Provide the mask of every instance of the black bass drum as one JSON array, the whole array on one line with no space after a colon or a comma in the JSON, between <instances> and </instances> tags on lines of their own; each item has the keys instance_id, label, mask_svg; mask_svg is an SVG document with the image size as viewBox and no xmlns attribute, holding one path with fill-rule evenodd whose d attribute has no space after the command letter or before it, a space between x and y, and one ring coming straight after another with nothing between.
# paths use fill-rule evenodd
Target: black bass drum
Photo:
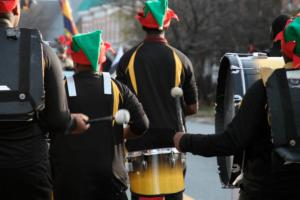
<instances>
[{"instance_id":1,"label":"black bass drum","mask_svg":"<svg viewBox=\"0 0 300 200\"><path fill-rule=\"evenodd\" d=\"M284 62L282 57L267 57L266 54L260 53L249 54L227 53L221 58L218 76L216 100L215 129L215 134L221 133L226 129L227 125L231 122L239 107L244 95L249 87L257 80L261 78L260 73L260 67L271 66L283 66ZM223 188L233 188L238 186L234 183L238 176L241 174L243 166L243 159L245 156L245 152L238 152L235 156L217 157L217 162L219 169L219 174L221 182Z\"/></svg>"}]
</instances>

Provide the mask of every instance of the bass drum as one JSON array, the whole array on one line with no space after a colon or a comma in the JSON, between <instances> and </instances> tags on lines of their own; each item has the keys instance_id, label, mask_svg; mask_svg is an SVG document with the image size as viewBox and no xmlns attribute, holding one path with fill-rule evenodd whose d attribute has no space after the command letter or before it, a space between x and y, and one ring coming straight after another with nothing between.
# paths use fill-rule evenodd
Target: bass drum
<instances>
[{"instance_id":1,"label":"bass drum","mask_svg":"<svg viewBox=\"0 0 300 200\"><path fill-rule=\"evenodd\" d=\"M221 59L217 85L215 124L215 133L218 134L223 133L227 126L232 120L235 115L248 88L257 80L261 78L260 73L260 68L268 66L273 67L283 66L284 62L282 57L267 57L266 54L260 53L249 54L227 53ZM235 155L226 157L217 157L217 162L219 169L219 174L221 182L223 188L233 188L238 186L233 184L236 179L241 173L245 152L239 152Z\"/></svg>"}]
</instances>

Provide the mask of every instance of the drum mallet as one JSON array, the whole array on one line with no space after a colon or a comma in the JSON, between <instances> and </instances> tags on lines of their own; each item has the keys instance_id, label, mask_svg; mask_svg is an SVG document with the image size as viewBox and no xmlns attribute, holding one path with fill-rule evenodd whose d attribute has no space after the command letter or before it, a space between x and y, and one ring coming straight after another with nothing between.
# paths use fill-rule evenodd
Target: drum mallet
<instances>
[{"instance_id":1,"label":"drum mallet","mask_svg":"<svg viewBox=\"0 0 300 200\"><path fill-rule=\"evenodd\" d=\"M94 123L98 123L102 122L115 120L117 124L125 124L129 123L130 119L130 114L128 110L124 109L119 109L121 110L118 110L116 114L114 115L116 116L109 116L97 118L92 119L88 120L87 124L88 123L92 124Z\"/></svg>"},{"instance_id":2,"label":"drum mallet","mask_svg":"<svg viewBox=\"0 0 300 200\"><path fill-rule=\"evenodd\" d=\"M183 127L182 109L180 101L180 99L183 95L183 91L182 89L178 87L175 87L171 89L171 94L174 99L175 97L176 109L178 121L178 125L179 129L180 132L184 132L185 130L184 125Z\"/></svg>"}]
</instances>

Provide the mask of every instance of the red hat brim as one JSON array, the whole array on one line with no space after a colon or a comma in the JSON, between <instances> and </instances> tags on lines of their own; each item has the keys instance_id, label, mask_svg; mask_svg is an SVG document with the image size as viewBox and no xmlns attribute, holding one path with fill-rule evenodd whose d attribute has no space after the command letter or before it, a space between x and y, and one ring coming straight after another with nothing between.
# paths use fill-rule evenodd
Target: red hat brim
<instances>
[{"instance_id":1,"label":"red hat brim","mask_svg":"<svg viewBox=\"0 0 300 200\"><path fill-rule=\"evenodd\" d=\"M296 48L296 41L292 41L286 42L284 38L281 41L281 45L282 51L284 55L291 59L293 59L294 51L293 53L295 46Z\"/></svg>"},{"instance_id":2,"label":"red hat brim","mask_svg":"<svg viewBox=\"0 0 300 200\"><path fill-rule=\"evenodd\" d=\"M157 23L155 19L151 13L150 11L145 18L144 13L144 12L142 9L136 16L135 18L139 21L142 26L149 28L158 29L160 28L158 23ZM180 20L173 10L168 8L165 19L164 20L163 28L168 28L172 19L176 19L178 21Z\"/></svg>"},{"instance_id":3,"label":"red hat brim","mask_svg":"<svg viewBox=\"0 0 300 200\"><path fill-rule=\"evenodd\" d=\"M0 13L4 13L11 12L17 5L19 1L20 0L1 0L0 3Z\"/></svg>"}]
</instances>

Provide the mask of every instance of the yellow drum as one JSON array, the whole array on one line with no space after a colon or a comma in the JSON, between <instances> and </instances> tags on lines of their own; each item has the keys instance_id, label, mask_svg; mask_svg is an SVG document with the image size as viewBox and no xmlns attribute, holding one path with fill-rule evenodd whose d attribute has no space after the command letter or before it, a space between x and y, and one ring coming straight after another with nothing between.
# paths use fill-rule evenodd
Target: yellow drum
<instances>
[{"instance_id":1,"label":"yellow drum","mask_svg":"<svg viewBox=\"0 0 300 200\"><path fill-rule=\"evenodd\" d=\"M133 152L129 152L127 158L131 192L136 194L148 196L154 195L159 195L172 194L180 192L184 190L184 178L183 171L185 167L186 157L185 159L185 154L179 152L174 148L165 148L161 149L156 149L141 151Z\"/></svg>"}]
</instances>

